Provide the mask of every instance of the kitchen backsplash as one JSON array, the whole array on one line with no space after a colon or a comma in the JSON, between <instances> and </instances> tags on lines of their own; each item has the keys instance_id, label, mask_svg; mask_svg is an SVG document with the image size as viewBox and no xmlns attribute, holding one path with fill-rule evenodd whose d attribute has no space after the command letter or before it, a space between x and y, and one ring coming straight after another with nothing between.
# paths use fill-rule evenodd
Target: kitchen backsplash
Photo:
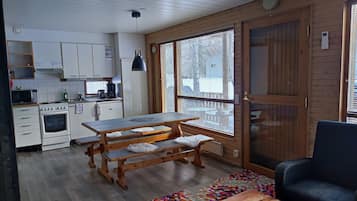
<instances>
[{"instance_id":1,"label":"kitchen backsplash","mask_svg":"<svg viewBox=\"0 0 357 201\"><path fill-rule=\"evenodd\" d=\"M63 100L63 93L66 88L70 99L76 99L78 93L84 94L84 81L73 80L65 81L61 81L59 78L59 74L54 72L48 73L50 72L35 72L35 79L31 80L14 80L13 89L16 89L16 87L20 87L22 89L38 89L38 95L37 93L39 103L48 102L59 101Z\"/></svg>"}]
</instances>

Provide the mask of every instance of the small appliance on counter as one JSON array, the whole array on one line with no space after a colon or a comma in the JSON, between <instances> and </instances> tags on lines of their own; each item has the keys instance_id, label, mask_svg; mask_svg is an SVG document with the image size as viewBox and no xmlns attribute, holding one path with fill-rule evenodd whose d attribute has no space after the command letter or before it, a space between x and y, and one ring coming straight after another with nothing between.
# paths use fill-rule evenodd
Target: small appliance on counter
<instances>
[{"instance_id":1,"label":"small appliance on counter","mask_svg":"<svg viewBox=\"0 0 357 201\"><path fill-rule=\"evenodd\" d=\"M97 98L103 99L106 98L105 90L98 90L97 94Z\"/></svg>"},{"instance_id":2,"label":"small appliance on counter","mask_svg":"<svg viewBox=\"0 0 357 201\"><path fill-rule=\"evenodd\" d=\"M29 89L27 90L12 90L11 92L12 104L20 105L21 104L37 104L37 90L35 89Z\"/></svg>"},{"instance_id":3,"label":"small appliance on counter","mask_svg":"<svg viewBox=\"0 0 357 201\"><path fill-rule=\"evenodd\" d=\"M110 98L116 98L116 87L115 85L112 81L108 81L107 88L107 97Z\"/></svg>"},{"instance_id":4,"label":"small appliance on counter","mask_svg":"<svg viewBox=\"0 0 357 201\"><path fill-rule=\"evenodd\" d=\"M83 101L84 99L83 94L79 93L77 95L77 100L79 101Z\"/></svg>"}]
</instances>

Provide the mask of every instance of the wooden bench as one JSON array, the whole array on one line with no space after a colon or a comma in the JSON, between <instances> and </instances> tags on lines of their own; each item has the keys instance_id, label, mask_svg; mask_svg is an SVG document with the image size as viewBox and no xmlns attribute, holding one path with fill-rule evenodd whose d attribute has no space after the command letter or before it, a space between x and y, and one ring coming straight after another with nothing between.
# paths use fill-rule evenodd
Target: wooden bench
<instances>
[{"instance_id":1,"label":"wooden bench","mask_svg":"<svg viewBox=\"0 0 357 201\"><path fill-rule=\"evenodd\" d=\"M125 172L128 171L146 167L170 161L184 159L188 157L194 156L192 163L195 166L203 168L202 162L200 156L200 148L202 144L212 140L207 140L202 142L197 146L193 148L182 144L176 143L173 139L152 143L159 147L155 151L149 152L137 153L129 151L125 148L123 149L106 152L102 155L110 162L116 161L118 162L117 173L117 179L116 181L119 186L126 190L128 188L125 177ZM149 156L153 156L149 159L141 157L145 156Z\"/></svg>"},{"instance_id":2,"label":"wooden bench","mask_svg":"<svg viewBox=\"0 0 357 201\"><path fill-rule=\"evenodd\" d=\"M129 144L145 142L150 142L150 143L168 139L172 129L166 126L155 126L153 131L141 132L134 132L130 130L121 132L121 136L115 137L108 137L109 143L113 142L115 143L109 144L109 148L113 150L122 148L128 146ZM88 164L91 169L96 167L94 159L94 155L99 154L102 152L103 147L100 146L100 136L89 136L91 137L86 137L75 140L75 143L81 145L87 145L87 149L85 153L89 158Z\"/></svg>"}]
</instances>

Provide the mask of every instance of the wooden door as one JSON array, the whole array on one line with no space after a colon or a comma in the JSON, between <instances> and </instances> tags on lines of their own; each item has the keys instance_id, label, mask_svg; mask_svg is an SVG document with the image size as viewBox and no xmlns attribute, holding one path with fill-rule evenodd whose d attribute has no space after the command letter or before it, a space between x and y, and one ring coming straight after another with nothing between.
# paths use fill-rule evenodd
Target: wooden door
<instances>
[{"instance_id":1,"label":"wooden door","mask_svg":"<svg viewBox=\"0 0 357 201\"><path fill-rule=\"evenodd\" d=\"M243 108L244 122L244 166L245 168L254 170L269 176L273 176L275 167L279 162L290 159L294 159L304 157L306 153L307 117L307 82L308 57L309 53L308 49L309 39L309 9L303 9L278 16L260 19L244 23L243 28L244 78L243 76L244 88Z\"/></svg>"}]
</instances>

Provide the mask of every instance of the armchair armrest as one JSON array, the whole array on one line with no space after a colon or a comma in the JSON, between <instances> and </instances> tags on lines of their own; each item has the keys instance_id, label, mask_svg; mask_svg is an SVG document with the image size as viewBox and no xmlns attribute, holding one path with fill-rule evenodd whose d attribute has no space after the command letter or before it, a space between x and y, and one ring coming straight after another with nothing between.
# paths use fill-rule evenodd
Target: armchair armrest
<instances>
[{"instance_id":1,"label":"armchair armrest","mask_svg":"<svg viewBox=\"0 0 357 201\"><path fill-rule=\"evenodd\" d=\"M312 161L309 157L308 159L294 160L281 162L276 168L275 171L275 186L277 198L283 198L283 191L284 187L290 184L292 184L298 181L308 177L310 175L311 167L311 163Z\"/></svg>"}]
</instances>

